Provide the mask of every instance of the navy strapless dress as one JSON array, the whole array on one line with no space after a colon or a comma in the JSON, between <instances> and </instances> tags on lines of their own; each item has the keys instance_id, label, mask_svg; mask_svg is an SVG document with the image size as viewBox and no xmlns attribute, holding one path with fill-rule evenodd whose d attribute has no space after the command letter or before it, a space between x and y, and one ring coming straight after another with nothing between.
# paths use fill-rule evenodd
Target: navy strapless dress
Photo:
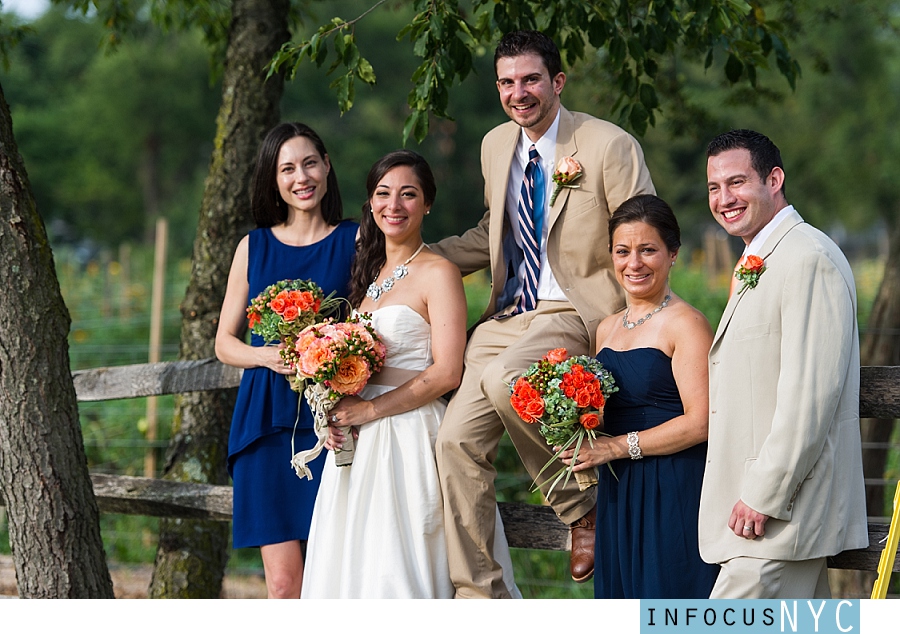
<instances>
[{"instance_id":1,"label":"navy strapless dress","mask_svg":"<svg viewBox=\"0 0 900 634\"><path fill-rule=\"evenodd\" d=\"M706 564L700 557L698 543L698 520L700 493L706 457L706 442L674 454L665 456L647 456L639 460L616 460L612 465L618 480L605 468L600 468L598 485L594 584L596 598L658 599L707 598L718 575L718 566ZM604 347L596 357L612 374L620 390L609 398L604 411L604 432L615 436L651 428L685 413L672 372L671 359L658 349L648 347L619 352Z\"/></svg>"},{"instance_id":2,"label":"navy strapless dress","mask_svg":"<svg viewBox=\"0 0 900 634\"><path fill-rule=\"evenodd\" d=\"M313 507L324 463L325 453L310 465L314 475L314 480L300 480L290 465L292 431L297 420L297 431L294 441L297 449L312 447L315 443L312 415L306 403L291 389L285 377L264 367L244 369L235 407L229 436L228 465L234 488L233 517L233 548L252 547L308 538ZM309 279L317 283L327 295L332 292L346 298L358 227L356 222L343 221L324 239L314 244L300 247L286 245L276 239L269 228L256 229L249 234L248 276L249 290L247 304L268 286L283 279ZM264 343L260 337L252 334L251 345L260 347Z\"/></svg>"}]
</instances>

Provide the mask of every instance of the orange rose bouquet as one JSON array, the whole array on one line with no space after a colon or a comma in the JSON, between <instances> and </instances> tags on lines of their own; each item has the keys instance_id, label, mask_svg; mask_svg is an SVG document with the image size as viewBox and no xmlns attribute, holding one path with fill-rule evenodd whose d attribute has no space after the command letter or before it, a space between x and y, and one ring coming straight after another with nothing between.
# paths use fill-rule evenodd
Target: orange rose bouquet
<instances>
[{"instance_id":1,"label":"orange rose bouquet","mask_svg":"<svg viewBox=\"0 0 900 634\"><path fill-rule=\"evenodd\" d=\"M328 315L335 314L343 300L332 293L326 297L322 289L314 282L307 280L282 280L269 286L255 298L251 302L247 309L248 325L253 333L262 337L266 344L284 343L280 356L288 363L288 354L294 343L299 332L311 325L325 320Z\"/></svg>"},{"instance_id":2,"label":"orange rose bouquet","mask_svg":"<svg viewBox=\"0 0 900 634\"><path fill-rule=\"evenodd\" d=\"M538 476L556 462L562 452L570 448L574 449L573 465L586 438L590 444L600 433L606 399L618 389L611 374L594 358L584 355L569 357L565 348L551 350L539 361L533 364L511 386L511 405L518 415L528 424L539 424L540 433L550 446L561 446L560 450L542 469ZM549 480L551 484L548 493L565 477L566 481L573 473L581 491L597 484L596 474L589 472L572 472L572 466L563 465Z\"/></svg>"},{"instance_id":3,"label":"orange rose bouquet","mask_svg":"<svg viewBox=\"0 0 900 634\"><path fill-rule=\"evenodd\" d=\"M295 454L291 461L299 477L313 478L306 464L319 455L327 437L328 413L343 396L359 394L373 374L382 368L386 354L386 348L370 323L370 314L353 315L345 321L339 322L330 319L318 324L312 324L297 334L292 346L285 349L285 359L294 371L291 381L297 391L305 386L304 395L313 413L318 441L313 449ZM347 433L343 448L336 455L336 462L340 467L352 464L352 435Z\"/></svg>"}]
</instances>

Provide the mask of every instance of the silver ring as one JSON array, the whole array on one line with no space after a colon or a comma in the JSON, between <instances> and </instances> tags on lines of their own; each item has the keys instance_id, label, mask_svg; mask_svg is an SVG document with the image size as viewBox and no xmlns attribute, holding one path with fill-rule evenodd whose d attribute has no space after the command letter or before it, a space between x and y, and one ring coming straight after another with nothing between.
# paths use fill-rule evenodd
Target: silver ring
<instances>
[{"instance_id":1,"label":"silver ring","mask_svg":"<svg viewBox=\"0 0 900 634\"><path fill-rule=\"evenodd\" d=\"M753 527L751 526L753 525L745 525L743 528L744 531L751 531Z\"/></svg>"},{"instance_id":2,"label":"silver ring","mask_svg":"<svg viewBox=\"0 0 900 634\"><path fill-rule=\"evenodd\" d=\"M331 419L333 423L338 421L337 415L332 415Z\"/></svg>"}]
</instances>

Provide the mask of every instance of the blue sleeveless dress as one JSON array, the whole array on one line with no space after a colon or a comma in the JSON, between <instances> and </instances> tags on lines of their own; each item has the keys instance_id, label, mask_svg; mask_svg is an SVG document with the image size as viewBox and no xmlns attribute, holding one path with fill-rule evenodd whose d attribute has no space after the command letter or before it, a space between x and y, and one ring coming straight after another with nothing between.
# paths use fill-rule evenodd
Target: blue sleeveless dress
<instances>
[{"instance_id":1,"label":"blue sleeveless dress","mask_svg":"<svg viewBox=\"0 0 900 634\"><path fill-rule=\"evenodd\" d=\"M639 460L616 460L611 463L618 480L604 466L599 469L597 507L594 586L596 598L671 599L708 598L719 571L719 566L706 564L700 557L698 543L698 519L700 494L708 444L703 443L668 456L646 456ZM672 371L671 359L658 349L648 347L619 352L604 347L596 357L612 374L619 389L607 402L604 414L604 431L614 436L649 429L685 413Z\"/></svg>"},{"instance_id":2,"label":"blue sleeveless dress","mask_svg":"<svg viewBox=\"0 0 900 634\"><path fill-rule=\"evenodd\" d=\"M263 367L244 369L234 410L229 439L228 466L233 482L233 548L252 547L308 538L311 516L324 462L325 452L310 465L314 474L314 480L300 480L290 465L291 453L291 437L298 414L299 395L291 390L285 377ZM275 238L270 228L259 228L249 234L248 274L249 290L247 304L269 285L284 279L309 279L319 284L327 295L333 291L346 298L358 227L356 222L343 221L324 239L314 244L300 247L286 245ZM297 449L312 447L315 443L312 415L306 403L302 402L294 441ZM263 346L263 339L252 334L251 346Z\"/></svg>"}]
</instances>

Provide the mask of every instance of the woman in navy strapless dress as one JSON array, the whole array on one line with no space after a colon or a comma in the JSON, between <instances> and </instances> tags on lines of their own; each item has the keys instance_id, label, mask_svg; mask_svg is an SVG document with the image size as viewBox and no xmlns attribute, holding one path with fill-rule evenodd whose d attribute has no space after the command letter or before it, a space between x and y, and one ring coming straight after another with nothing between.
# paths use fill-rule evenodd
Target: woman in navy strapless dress
<instances>
[{"instance_id":1,"label":"woman in navy strapless dress","mask_svg":"<svg viewBox=\"0 0 900 634\"><path fill-rule=\"evenodd\" d=\"M324 456L312 464L314 480L299 480L290 465L292 432L297 421L295 443L298 448L316 444L310 408L290 388L285 375L289 374L276 346L264 346L261 338L253 334L250 346L242 339L247 325L246 309L250 301L268 286L283 279L311 279L327 294L334 292L346 298L358 227L354 222L342 221L342 206L337 180L322 141L312 129L300 123L283 123L271 130L260 147L251 193L251 209L258 228L240 241L234 256L216 338L216 354L222 362L244 369L233 416L228 449L228 465L234 484L233 523L233 547L261 547L269 597L299 597L303 570L302 544L307 539Z\"/></svg>"},{"instance_id":2,"label":"woman in navy strapless dress","mask_svg":"<svg viewBox=\"0 0 900 634\"><path fill-rule=\"evenodd\" d=\"M593 447L582 448L578 458L581 469L611 464L615 477L605 466L599 469L596 523L595 568L595 598L708 598L719 569L702 561L699 554L697 525L708 428L708 375L707 358L713 335L705 316L672 293L667 280L680 246L680 231L670 207L658 197L646 195L626 200L611 217L609 232L615 273L626 294L626 309L603 320L597 330L598 359L610 370L620 390L609 397L604 412L604 432L611 435L596 440ZM571 462L571 451L564 455L567 463Z\"/></svg>"}]
</instances>

